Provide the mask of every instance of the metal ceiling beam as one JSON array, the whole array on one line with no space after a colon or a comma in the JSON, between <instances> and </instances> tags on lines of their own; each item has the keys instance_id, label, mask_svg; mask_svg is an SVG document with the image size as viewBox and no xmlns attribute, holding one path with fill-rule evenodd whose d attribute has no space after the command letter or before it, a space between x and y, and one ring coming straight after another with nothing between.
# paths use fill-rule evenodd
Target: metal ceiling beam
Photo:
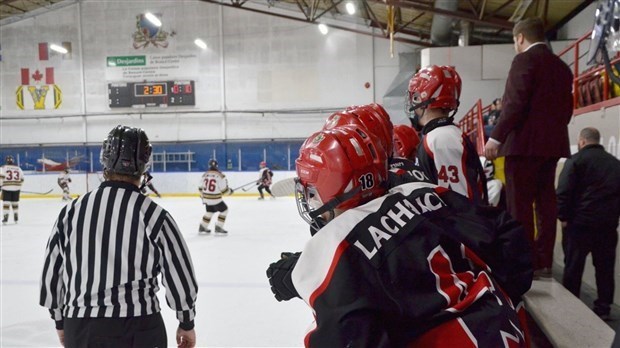
<instances>
[{"instance_id":1,"label":"metal ceiling beam","mask_svg":"<svg viewBox=\"0 0 620 348\"><path fill-rule=\"evenodd\" d=\"M304 0L296 0L296 4L297 4L301 12L303 13L306 18L306 19L310 20L310 18L309 14L307 14L304 8L305 5L305 8L309 8L308 7ZM302 5L303 3L303 7Z\"/></svg>"},{"instance_id":2,"label":"metal ceiling beam","mask_svg":"<svg viewBox=\"0 0 620 348\"><path fill-rule=\"evenodd\" d=\"M417 1L409 0L411 1L401 0L385 0L385 4L396 6L403 8L408 8L446 16L463 20L469 21L473 23L481 24L507 29L512 29L513 25L510 21L497 18L489 18L485 20L481 20L469 13L460 11L450 11L432 7L424 3ZM383 0L373 0L373 2L384 3Z\"/></svg>"},{"instance_id":3,"label":"metal ceiling beam","mask_svg":"<svg viewBox=\"0 0 620 348\"><path fill-rule=\"evenodd\" d=\"M12 1L7 1L0 4L16 10L21 11L21 13L25 13L28 11L23 9L22 9L10 4L10 2L14 2L14 0Z\"/></svg>"},{"instance_id":4,"label":"metal ceiling beam","mask_svg":"<svg viewBox=\"0 0 620 348\"><path fill-rule=\"evenodd\" d=\"M477 17L479 17L476 7L473 3L472 0L467 0L469 5L470 5L470 9L471 9L473 14Z\"/></svg>"},{"instance_id":5,"label":"metal ceiling beam","mask_svg":"<svg viewBox=\"0 0 620 348\"><path fill-rule=\"evenodd\" d=\"M344 1L345 0L339 0L336 2L332 1L332 5L326 9L318 15L312 19L315 20L316 20L323 16L324 14L328 12L334 8L336 8L336 6Z\"/></svg>"},{"instance_id":6,"label":"metal ceiling beam","mask_svg":"<svg viewBox=\"0 0 620 348\"><path fill-rule=\"evenodd\" d=\"M377 27L381 29L383 36L387 37L386 31L381 22L381 21L378 20L374 12L370 6L367 1L364 0L362 1L373 22L374 22Z\"/></svg>"},{"instance_id":7,"label":"metal ceiling beam","mask_svg":"<svg viewBox=\"0 0 620 348\"><path fill-rule=\"evenodd\" d=\"M487 16L483 16L482 20L483 19L487 17L492 17L507 6L514 2L516 0L508 0L503 4L492 12Z\"/></svg>"},{"instance_id":8,"label":"metal ceiling beam","mask_svg":"<svg viewBox=\"0 0 620 348\"><path fill-rule=\"evenodd\" d=\"M430 39L430 34L428 33L424 33L419 30L416 33L416 31L412 29L410 30L406 30L407 27L425 14L425 12L422 12L411 20L403 25L397 28L396 28L394 32L395 34L399 32L406 33L409 35L417 36L421 38L422 39Z\"/></svg>"},{"instance_id":9,"label":"metal ceiling beam","mask_svg":"<svg viewBox=\"0 0 620 348\"><path fill-rule=\"evenodd\" d=\"M241 7L226 3L221 2L217 0L199 0L199 1L227 7L249 11L291 20L296 21L313 24L317 23L306 18L306 19L272 12L263 10L245 7ZM329 27L340 30L352 32L359 34L376 37L385 38L385 36L375 34L374 32L370 32L354 29L332 24L328 24ZM432 47L432 43L417 40L399 37L395 37L394 40L395 41L426 47ZM419 37L417 34L401 31L401 33L405 33L409 35ZM372 23L370 27L376 28Z\"/></svg>"}]
</instances>

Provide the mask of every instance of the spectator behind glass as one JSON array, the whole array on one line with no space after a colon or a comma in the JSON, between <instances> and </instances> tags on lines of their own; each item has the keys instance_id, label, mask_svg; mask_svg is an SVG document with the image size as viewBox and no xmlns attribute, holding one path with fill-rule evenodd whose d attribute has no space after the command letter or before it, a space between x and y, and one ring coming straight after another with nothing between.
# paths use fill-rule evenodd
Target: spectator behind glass
<instances>
[{"instance_id":1,"label":"spectator behind glass","mask_svg":"<svg viewBox=\"0 0 620 348\"><path fill-rule=\"evenodd\" d=\"M598 298L594 302L593 311L603 319L609 319L610 307L614 297L614 269L618 236L617 231L620 214L620 161L608 152L599 144L600 134L596 128L585 128L580 131L578 142L579 152L566 161L560 176L557 190L558 210L558 217L562 222L562 244L565 256L565 265L563 279L563 285L576 296L579 297L582 276L587 255L591 253L594 266Z\"/></svg>"},{"instance_id":2,"label":"spectator behind glass","mask_svg":"<svg viewBox=\"0 0 620 348\"><path fill-rule=\"evenodd\" d=\"M501 114L502 102L500 98L495 98L490 107L489 113L483 118L484 124L484 128L485 142L489 137L494 128Z\"/></svg>"}]
</instances>

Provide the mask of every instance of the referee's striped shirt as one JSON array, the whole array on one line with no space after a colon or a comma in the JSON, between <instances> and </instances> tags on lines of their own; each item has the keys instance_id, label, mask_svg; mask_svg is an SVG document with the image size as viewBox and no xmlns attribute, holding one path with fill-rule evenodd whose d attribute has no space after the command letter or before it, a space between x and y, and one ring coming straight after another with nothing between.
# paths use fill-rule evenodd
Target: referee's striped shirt
<instances>
[{"instance_id":1,"label":"referee's striped shirt","mask_svg":"<svg viewBox=\"0 0 620 348\"><path fill-rule=\"evenodd\" d=\"M58 328L64 318L138 317L160 312L160 306L156 294L159 289L157 277L161 272L163 285L167 288L166 295L167 303L176 312L182 328L187 330L193 328L197 287L191 259L185 242L175 222L169 213L139 191L134 184L108 180L98 188L73 201L62 209L55 224L48 242L41 281L40 304L48 308Z\"/></svg>"}]
</instances>

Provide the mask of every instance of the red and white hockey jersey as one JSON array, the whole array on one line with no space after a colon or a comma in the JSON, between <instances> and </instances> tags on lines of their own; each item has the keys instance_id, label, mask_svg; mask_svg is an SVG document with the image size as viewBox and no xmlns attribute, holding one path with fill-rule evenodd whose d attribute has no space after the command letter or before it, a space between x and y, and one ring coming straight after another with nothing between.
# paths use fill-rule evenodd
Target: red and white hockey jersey
<instances>
[{"instance_id":1,"label":"red and white hockey jersey","mask_svg":"<svg viewBox=\"0 0 620 348\"><path fill-rule=\"evenodd\" d=\"M470 347L526 347L526 337L517 312L521 304L521 296L531 287L532 273L528 245L521 226L506 213L493 207L474 206L463 196L436 185L424 183L410 183L391 188L389 193L366 204L342 213L315 234L305 247L292 273L293 284L300 296L314 310L316 327L306 335L305 345L312 347L430 347L447 346Z\"/></svg>"},{"instance_id":2,"label":"red and white hockey jersey","mask_svg":"<svg viewBox=\"0 0 620 348\"><path fill-rule=\"evenodd\" d=\"M418 147L417 157L420 165L433 182L442 187L448 188L467 197L473 202L487 204L488 202L485 176L479 161L478 155L474 146L458 127L451 122L451 117L431 120L423 129L422 146Z\"/></svg>"}]
</instances>

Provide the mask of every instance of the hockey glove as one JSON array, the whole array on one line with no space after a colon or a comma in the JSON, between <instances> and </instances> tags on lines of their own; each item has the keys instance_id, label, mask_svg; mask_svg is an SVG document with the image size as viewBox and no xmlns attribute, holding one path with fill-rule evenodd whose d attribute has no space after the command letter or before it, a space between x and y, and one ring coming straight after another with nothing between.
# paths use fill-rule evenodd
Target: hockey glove
<instances>
[{"instance_id":1,"label":"hockey glove","mask_svg":"<svg viewBox=\"0 0 620 348\"><path fill-rule=\"evenodd\" d=\"M301 253L293 253L283 252L280 260L270 265L266 272L271 286L271 290L274 294L277 301L287 301L295 297L299 297L299 296L292 282L292 272L299 258Z\"/></svg>"}]
</instances>

